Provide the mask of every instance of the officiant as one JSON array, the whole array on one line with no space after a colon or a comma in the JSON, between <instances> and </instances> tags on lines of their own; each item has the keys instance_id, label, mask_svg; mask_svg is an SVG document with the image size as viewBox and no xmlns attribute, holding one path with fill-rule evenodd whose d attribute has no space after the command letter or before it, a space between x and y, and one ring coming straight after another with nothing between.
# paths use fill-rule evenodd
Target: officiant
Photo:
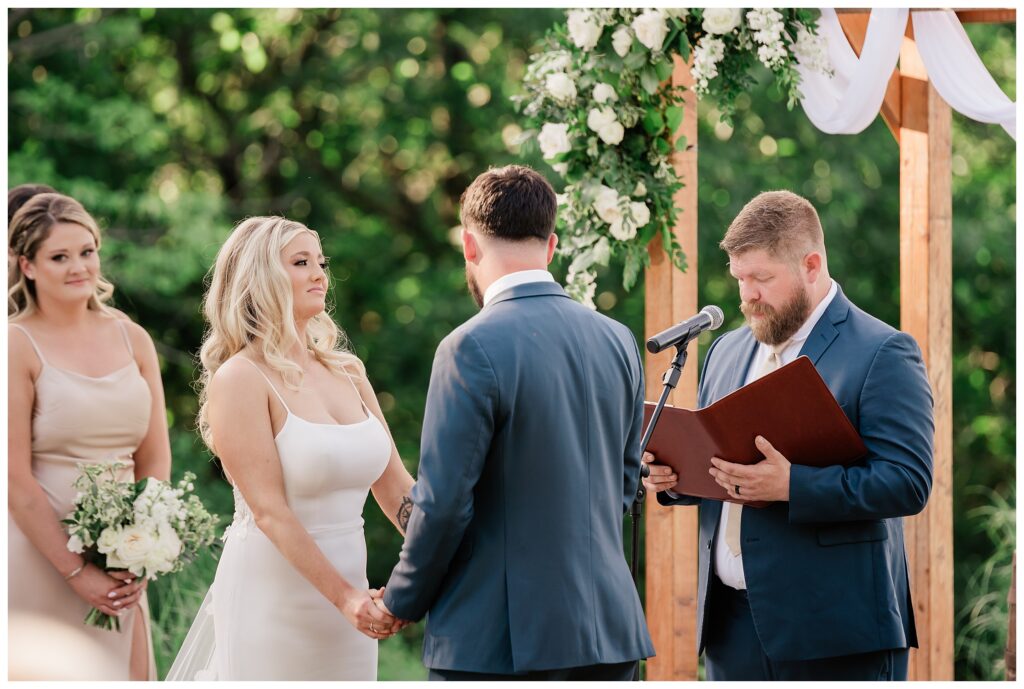
<instances>
[{"instance_id":1,"label":"officiant","mask_svg":"<svg viewBox=\"0 0 1024 689\"><path fill-rule=\"evenodd\" d=\"M823 232L816 210L806 199L785 190L758 194L736 216L719 246L728 254L730 274L737 280L745 325L716 339L707 353L698 393L698 406L706 406L803 355L809 357L868 448L867 455L853 464L816 467L793 465L773 446L770 432L754 441L764 460L745 466L715 457L711 473L728 494L728 502L690 497L672 492L675 475L648 453L651 475L644 482L662 505L699 505L698 653L703 652L709 680L907 680L908 649L917 645L901 518L924 510L931 488L934 426L932 396L919 347L914 339L857 308L829 275ZM743 507L746 501L767 501L767 508Z\"/></svg>"}]
</instances>

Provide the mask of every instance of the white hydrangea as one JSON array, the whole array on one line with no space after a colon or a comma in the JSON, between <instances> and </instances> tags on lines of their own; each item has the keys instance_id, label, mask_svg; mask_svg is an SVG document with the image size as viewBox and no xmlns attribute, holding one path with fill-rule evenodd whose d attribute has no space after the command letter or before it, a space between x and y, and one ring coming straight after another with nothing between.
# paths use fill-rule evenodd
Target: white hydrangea
<instances>
[{"instance_id":1,"label":"white hydrangea","mask_svg":"<svg viewBox=\"0 0 1024 689\"><path fill-rule=\"evenodd\" d=\"M566 292L573 298L589 308L596 310L596 306L593 300L596 290L596 276L593 271L589 270L577 271L570 269L566 279Z\"/></svg>"},{"instance_id":2,"label":"white hydrangea","mask_svg":"<svg viewBox=\"0 0 1024 689\"><path fill-rule=\"evenodd\" d=\"M705 35L698 43L694 51L694 64L690 72L695 82L695 90L702 95L707 93L710 81L718 75L718 70L717 66L724 56L725 48L724 40L712 37Z\"/></svg>"},{"instance_id":3,"label":"white hydrangea","mask_svg":"<svg viewBox=\"0 0 1024 689\"><path fill-rule=\"evenodd\" d=\"M821 36L811 33L803 25L799 25L797 31L797 37L795 42L792 46L793 53L799 63L804 67L812 71L823 73L831 72L831 63L828 56L824 40Z\"/></svg>"},{"instance_id":4,"label":"white hydrangea","mask_svg":"<svg viewBox=\"0 0 1024 689\"><path fill-rule=\"evenodd\" d=\"M758 58L768 69L775 69L785 64L787 53L783 38L783 34L785 26L783 15L773 8L759 8L748 11L746 16L748 24L753 32L754 41L758 44Z\"/></svg>"},{"instance_id":5,"label":"white hydrangea","mask_svg":"<svg viewBox=\"0 0 1024 689\"><path fill-rule=\"evenodd\" d=\"M631 26L638 40L651 51L660 51L669 30L665 16L660 10L646 10L634 19Z\"/></svg>"},{"instance_id":6,"label":"white hydrangea","mask_svg":"<svg viewBox=\"0 0 1024 689\"><path fill-rule=\"evenodd\" d=\"M603 28L598 19L592 12L584 9L577 9L568 11L567 24L569 36L574 45L584 51L590 51L595 47L600 38Z\"/></svg>"}]
</instances>

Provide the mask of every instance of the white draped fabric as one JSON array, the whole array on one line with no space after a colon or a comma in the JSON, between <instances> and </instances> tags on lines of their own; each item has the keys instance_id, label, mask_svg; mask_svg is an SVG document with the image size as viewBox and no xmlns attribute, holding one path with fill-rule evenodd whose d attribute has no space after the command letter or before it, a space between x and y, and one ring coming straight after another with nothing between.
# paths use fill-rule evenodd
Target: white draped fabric
<instances>
[{"instance_id":1,"label":"white draped fabric","mask_svg":"<svg viewBox=\"0 0 1024 689\"><path fill-rule=\"evenodd\" d=\"M1000 88L978 56L960 22L952 10L913 12L914 35L929 78L942 98L956 111L974 120L1001 125L1016 140L1016 106Z\"/></svg>"},{"instance_id":2,"label":"white draped fabric","mask_svg":"<svg viewBox=\"0 0 1024 689\"><path fill-rule=\"evenodd\" d=\"M821 130L833 134L855 134L864 130L876 117L883 101L888 80L896 66L907 22L908 9L872 9L870 16L864 46L858 58L846 38L834 9L823 8L818 30L825 42L834 73L831 77L797 65L801 78L802 105L809 119ZM1003 93L981 61L954 12L945 11L914 11L913 16L915 40L929 77L938 92L953 109L975 120L1002 125L1012 137L1016 138L1015 104Z\"/></svg>"},{"instance_id":3,"label":"white draped fabric","mask_svg":"<svg viewBox=\"0 0 1024 689\"><path fill-rule=\"evenodd\" d=\"M816 127L830 134L856 134L866 129L877 116L884 97L889 76L896 67L907 19L908 9L875 9L871 11L864 47L859 58L849 45L834 9L823 7L818 29L820 35L825 41L834 72L832 77L797 65L801 78L802 105L808 117Z\"/></svg>"}]
</instances>

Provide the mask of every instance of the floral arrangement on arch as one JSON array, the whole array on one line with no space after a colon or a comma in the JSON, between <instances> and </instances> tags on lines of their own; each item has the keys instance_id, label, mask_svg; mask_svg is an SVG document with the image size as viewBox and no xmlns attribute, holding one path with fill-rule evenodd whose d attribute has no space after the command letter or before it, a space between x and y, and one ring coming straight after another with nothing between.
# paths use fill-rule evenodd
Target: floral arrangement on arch
<instances>
[{"instance_id":1,"label":"floral arrangement on arch","mask_svg":"<svg viewBox=\"0 0 1024 689\"><path fill-rule=\"evenodd\" d=\"M686 149L685 137L672 138L683 119L682 87L669 84L675 55L693 62L691 71L698 96L714 96L725 120L732 118L734 98L753 83L752 69L759 63L771 70L779 87L787 94L790 109L799 97L797 63L820 72L830 70L823 40L817 34L817 10L760 8L748 9L575 9L567 11L567 23L556 25L546 36L542 51L531 60L524 79L525 94L514 99L529 123L523 139L536 138L543 156L567 183L559 197L559 254L571 259L565 284L569 295L593 308L596 266L607 265L614 254L624 256L623 286L628 290L637 282L641 269L649 264L648 243L659 234L674 265L685 271L687 260L673 234L678 211L672 198L681 185L670 159L672 151Z\"/></svg>"}]
</instances>

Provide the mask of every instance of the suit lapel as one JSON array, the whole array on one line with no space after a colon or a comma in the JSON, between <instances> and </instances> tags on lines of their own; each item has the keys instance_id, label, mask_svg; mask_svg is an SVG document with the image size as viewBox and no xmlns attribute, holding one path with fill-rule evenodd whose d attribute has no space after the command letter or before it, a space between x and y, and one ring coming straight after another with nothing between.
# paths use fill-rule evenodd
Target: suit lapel
<instances>
[{"instance_id":1,"label":"suit lapel","mask_svg":"<svg viewBox=\"0 0 1024 689\"><path fill-rule=\"evenodd\" d=\"M840 287L832 301L815 325L800 351L800 355L808 356L815 365L839 334L838 326L847 319L850 308L850 303L843 293Z\"/></svg>"},{"instance_id":2,"label":"suit lapel","mask_svg":"<svg viewBox=\"0 0 1024 689\"><path fill-rule=\"evenodd\" d=\"M742 387L747 377L749 369L753 362L758 344L748 327L742 335L744 339L737 348L737 359L732 364L730 374L726 379L727 387L717 399Z\"/></svg>"}]
</instances>

